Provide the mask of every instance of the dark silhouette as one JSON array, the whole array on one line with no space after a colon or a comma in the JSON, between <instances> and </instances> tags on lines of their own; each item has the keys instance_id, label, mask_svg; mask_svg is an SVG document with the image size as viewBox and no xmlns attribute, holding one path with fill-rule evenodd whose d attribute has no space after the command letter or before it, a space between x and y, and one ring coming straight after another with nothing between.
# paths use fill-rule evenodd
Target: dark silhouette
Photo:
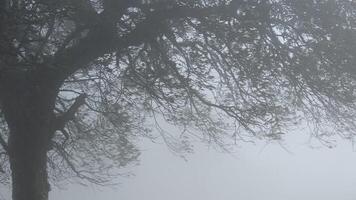
<instances>
[{"instance_id":1,"label":"dark silhouette","mask_svg":"<svg viewBox=\"0 0 356 200\"><path fill-rule=\"evenodd\" d=\"M178 138L161 131L164 140L174 151L189 150L189 137L199 131L202 140L216 144L224 148L226 142L245 140L257 138L280 139L289 127L303 120L314 127L312 133L326 143L325 136L336 134L349 138L353 137L355 128L356 44L356 9L354 1L320 0L261 0L166 0L160 1L111 0L1 0L0 5L0 163L0 180L5 183L12 177L13 200L48 200L49 182L74 177L99 184L104 184L112 177L112 167L123 167L137 159L139 153L132 140L141 136L150 137L150 131L145 124L145 118L158 116L184 130Z\"/></svg>"}]
</instances>

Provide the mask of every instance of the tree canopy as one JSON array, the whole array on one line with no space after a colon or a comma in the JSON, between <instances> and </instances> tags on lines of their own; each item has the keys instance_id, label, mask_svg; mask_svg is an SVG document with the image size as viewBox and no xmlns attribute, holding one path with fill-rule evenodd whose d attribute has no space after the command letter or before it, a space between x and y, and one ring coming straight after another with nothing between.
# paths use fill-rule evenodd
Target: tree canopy
<instances>
[{"instance_id":1,"label":"tree canopy","mask_svg":"<svg viewBox=\"0 0 356 200\"><path fill-rule=\"evenodd\" d=\"M337 134L349 139L353 138L355 133L356 41L356 2L344 0L173 0L144 0L2 0L0 10L0 83L1 129L0 176L5 183L10 173L8 140L11 136L12 119L10 102L15 94L35 91L44 96L50 91L56 95L51 111L55 122L48 136L50 142L47 152L48 169L53 180L71 177L78 177L101 185L111 178L111 168L125 166L138 158L139 152L134 141L141 136L153 137L146 119L164 118L170 124L181 127L181 135L175 136L166 131L161 132L162 139L175 151L190 149L189 139L193 137L225 147L226 142L236 142L257 138L278 140L293 126L306 122L312 126L311 134L325 142L326 136ZM51 102L38 100L41 105Z\"/></svg>"}]
</instances>

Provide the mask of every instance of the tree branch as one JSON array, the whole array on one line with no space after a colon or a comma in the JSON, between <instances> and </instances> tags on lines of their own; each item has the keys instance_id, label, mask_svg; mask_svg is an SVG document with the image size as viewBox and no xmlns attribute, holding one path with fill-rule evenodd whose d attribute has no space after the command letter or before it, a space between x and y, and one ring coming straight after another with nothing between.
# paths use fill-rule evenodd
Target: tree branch
<instances>
[{"instance_id":1,"label":"tree branch","mask_svg":"<svg viewBox=\"0 0 356 200\"><path fill-rule=\"evenodd\" d=\"M64 134L67 139L68 137L68 136L64 130L64 128L67 122L74 119L75 115L75 114L81 106L85 103L85 98L88 96L85 94L80 94L75 100L71 107L64 113L58 117L56 118L55 127L54 125L55 130L60 130Z\"/></svg>"},{"instance_id":2,"label":"tree branch","mask_svg":"<svg viewBox=\"0 0 356 200\"><path fill-rule=\"evenodd\" d=\"M71 156L62 146L55 142L53 144L58 153L63 159L68 167L74 172L76 176L82 179L84 179L92 183L94 183L100 185L105 185L103 184L107 181L104 180L101 180L96 177L90 177L90 171L89 173L84 173L76 168L76 166L74 162L72 162L71 157ZM85 175L88 174L89 174L89 175Z\"/></svg>"},{"instance_id":3,"label":"tree branch","mask_svg":"<svg viewBox=\"0 0 356 200\"><path fill-rule=\"evenodd\" d=\"M191 8L183 6L177 6L169 9L153 11L147 14L146 19L136 25L135 29L129 33L118 38L117 35L112 35L112 27L107 27L107 22L92 28L87 37L82 39L75 45L67 49L57 53L54 57L52 62L54 66L58 66L58 70L62 75L63 80L76 71L81 68L88 66L90 62L107 53L117 51L117 49L124 49L130 46L137 46L159 35L162 31L159 27L164 20L184 18L198 18L217 15L222 16L235 16L238 5L241 5L245 1L237 0L227 5L212 7L198 8ZM105 21L108 17L103 13L101 21Z\"/></svg>"}]
</instances>

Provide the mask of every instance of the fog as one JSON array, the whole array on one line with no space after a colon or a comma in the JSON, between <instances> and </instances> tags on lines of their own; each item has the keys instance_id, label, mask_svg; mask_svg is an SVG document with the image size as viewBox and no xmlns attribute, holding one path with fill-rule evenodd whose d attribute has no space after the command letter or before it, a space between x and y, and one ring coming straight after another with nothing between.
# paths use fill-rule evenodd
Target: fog
<instances>
[{"instance_id":1,"label":"fog","mask_svg":"<svg viewBox=\"0 0 356 200\"><path fill-rule=\"evenodd\" d=\"M77 1L1 0L0 5L0 183L7 183L10 175L13 179L13 199L5 187L0 186L0 200L49 200L75 200L79 199L94 200L273 200L356 200L356 156L352 141L336 137L355 138L356 116L356 1L233 0L202 0L198 1L180 0L85 0ZM58 183L61 187L49 186L48 180L65 178L69 176L81 177L99 183L105 182L107 178L120 184L111 187L94 185L83 186L69 181ZM249 137L254 143L239 142L229 153L215 148L204 142L190 141L201 137L227 149L225 142L235 142L230 136ZM180 142L173 137L180 137L183 146L193 142L195 151L183 158L171 152L178 149L171 147ZM111 177L112 166L127 166L114 172L131 171L132 177ZM302 129L294 130L296 126L311 127L315 136L332 142L326 146ZM162 125L155 144L148 141L150 129ZM175 130L167 125L163 119L168 123L190 129ZM133 165L141 152L140 165ZM194 133L199 129L204 133Z\"/></svg>"},{"instance_id":2,"label":"fog","mask_svg":"<svg viewBox=\"0 0 356 200\"><path fill-rule=\"evenodd\" d=\"M195 145L195 153L188 156L187 161L170 153L165 145L154 144L144 141L140 144L142 152L140 165L131 169L135 176L128 178L120 178L121 185L110 187L64 185L65 189L53 189L50 199L57 200L75 200L80 199L95 200L99 199L112 200L183 200L221 200L301 200L336 200L354 200L356 195L356 155L349 141L339 140L335 148L327 148L303 133L288 135L283 143L283 147L277 143L268 143L261 141L254 144L243 144L231 154L223 153L217 151L199 143Z\"/></svg>"}]
</instances>

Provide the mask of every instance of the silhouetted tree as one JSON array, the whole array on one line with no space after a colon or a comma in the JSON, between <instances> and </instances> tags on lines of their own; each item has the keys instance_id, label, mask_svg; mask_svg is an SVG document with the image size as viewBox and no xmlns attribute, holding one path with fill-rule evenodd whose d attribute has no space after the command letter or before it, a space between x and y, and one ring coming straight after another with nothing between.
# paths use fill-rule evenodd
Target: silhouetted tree
<instances>
[{"instance_id":1,"label":"silhouetted tree","mask_svg":"<svg viewBox=\"0 0 356 200\"><path fill-rule=\"evenodd\" d=\"M355 131L355 97L356 7L353 1L339 0L169 0L142 1L134 0L1 0L0 5L0 89L1 134L0 171L2 182L7 182L11 173L13 200L48 200L49 180L76 177L99 184L105 183L112 176L112 167L122 167L136 160L139 154L133 141L140 136L150 136L150 130L145 124L145 119L157 116L174 125L180 126L183 130L180 136L174 136L166 132L161 132L163 138L173 150L189 149L189 135L224 147L227 138L237 141L251 138L280 139L287 128L303 119L315 127L312 134L321 139L331 134L339 134L347 138L353 138Z\"/></svg>"}]
</instances>

